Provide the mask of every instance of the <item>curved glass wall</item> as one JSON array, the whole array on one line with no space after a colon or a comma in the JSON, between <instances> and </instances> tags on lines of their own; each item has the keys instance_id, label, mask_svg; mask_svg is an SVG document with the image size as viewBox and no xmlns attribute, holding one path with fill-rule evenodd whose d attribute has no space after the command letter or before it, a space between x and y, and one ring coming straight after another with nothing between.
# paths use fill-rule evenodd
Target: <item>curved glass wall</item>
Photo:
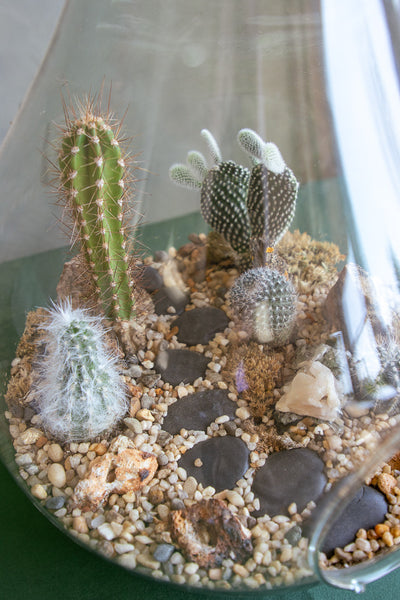
<instances>
[{"instance_id":1,"label":"curved glass wall","mask_svg":"<svg viewBox=\"0 0 400 600\"><path fill-rule=\"evenodd\" d=\"M24 404L24 411L2 403L1 457L26 492L41 484L46 495L31 498L50 520L81 542L128 569L185 586L232 592L247 590L264 594L275 587L300 585L320 577L337 586L356 590L397 566L400 539L398 465L393 458L399 445L398 404L400 386L399 279L399 211L397 159L399 152L398 14L395 4L373 0L363 4L344 1L204 1L200 7L184 0L139 2L98 0L97 4L68 1L48 53L0 154L1 195L0 244L2 291L1 366L7 380L28 311L49 304L70 251L56 223L63 211L51 204L49 163L58 162L55 144L64 118L61 96L68 105L103 89L103 105L121 118L135 164L133 225L137 225L138 247L146 265L160 271L168 282L177 276L190 300L185 313L205 305L228 310L228 327L209 344L178 341L171 311L160 320L170 328L162 348L195 350L209 359L207 374L194 384L145 384L130 374L147 369L154 376L159 348L154 342L136 353L136 364L126 355L124 376L151 401L140 406L150 418L136 419L131 413L122 432L136 446L163 456L153 482L141 495L98 506L87 513L69 503L54 511L55 499L63 495L48 477L49 459L38 472L21 448L21 434L41 424ZM263 238L261 267L294 284L297 311L291 337L275 347L264 337L254 340L239 319L235 320L225 292L239 278L241 265L224 246L214 263L195 262L213 243L208 231L218 229L200 205L206 194L173 185L168 171L193 149L205 150L200 132L207 128L218 142L223 158L253 168L236 141L237 132L245 127L257 132L263 140L274 142L300 184L291 229L272 250ZM204 498L223 502L250 538L253 550L244 557L205 566L170 537L170 514L196 505ZM204 481L194 492L189 489L195 477L178 462L195 446L213 438L241 440L249 452L247 467L228 489L219 490ZM202 434L183 420L175 434L164 434L169 408L186 397L210 389L226 390L237 405L232 417L214 414ZM303 472L303 487L323 486L306 502L291 500L280 513L268 512L267 467L278 454L283 461L272 483L286 479L291 471ZM378 503L376 522L361 521L350 540L332 540L332 529L345 522L361 489ZM71 496L95 455L67 443L63 459L85 453L81 468L68 466ZM272 191L264 196L264 216L276 209ZM274 368L272 358L280 364L279 381L266 382ZM160 439L171 435L175 450L162 451ZM108 516L116 505L120 513L110 534ZM218 465L225 451L221 448L210 453ZM265 395L256 401L253 376ZM161 490L164 502L156 502L154 488ZM299 456L298 462L284 462L283 456ZM45 453L53 441L44 434ZM240 218L233 227L242 232ZM219 280L219 292L211 288Z\"/></svg>"}]
</instances>

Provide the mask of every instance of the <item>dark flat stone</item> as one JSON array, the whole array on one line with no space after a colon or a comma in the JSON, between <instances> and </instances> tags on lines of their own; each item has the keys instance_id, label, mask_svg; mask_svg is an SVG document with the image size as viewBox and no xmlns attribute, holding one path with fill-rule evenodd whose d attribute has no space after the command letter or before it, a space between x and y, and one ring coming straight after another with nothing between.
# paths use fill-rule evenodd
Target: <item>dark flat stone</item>
<instances>
[{"instance_id":1,"label":"dark flat stone","mask_svg":"<svg viewBox=\"0 0 400 600\"><path fill-rule=\"evenodd\" d=\"M192 346L199 344L207 344L217 333L225 330L229 323L229 319L224 311L214 307L210 306L208 307L199 307L185 312L174 321L173 325L179 328L177 338L179 342Z\"/></svg>"},{"instance_id":2,"label":"dark flat stone","mask_svg":"<svg viewBox=\"0 0 400 600\"><path fill-rule=\"evenodd\" d=\"M227 390L216 389L203 391L192 394L177 401L169 407L168 412L163 422L162 429L174 435L184 428L188 430L201 430L206 431L209 424L215 420L218 416L227 415L234 420L237 404L229 399Z\"/></svg>"},{"instance_id":3,"label":"dark flat stone","mask_svg":"<svg viewBox=\"0 0 400 600\"><path fill-rule=\"evenodd\" d=\"M173 286L163 286L151 296L153 301L156 314L160 315L164 314L168 314L168 308L173 307L178 315L182 313L189 301L189 297L177 287Z\"/></svg>"},{"instance_id":4,"label":"dark flat stone","mask_svg":"<svg viewBox=\"0 0 400 600\"><path fill-rule=\"evenodd\" d=\"M276 452L268 457L263 467L258 470L254 478L252 489L255 495L260 501L260 510L253 512L252 516L260 516L266 514L272 517L279 514L286 515L288 506L294 501L300 513L310 500L316 501L321 496L327 480L324 470L324 463L316 453L306 448L298 448Z\"/></svg>"},{"instance_id":5,"label":"dark flat stone","mask_svg":"<svg viewBox=\"0 0 400 600\"><path fill-rule=\"evenodd\" d=\"M335 548L338 547L342 548L355 540L357 531L361 528L367 530L384 521L389 508L385 497L381 492L370 486L363 485L358 491L345 509L332 524L321 546L321 551L327 554L328 557L332 555ZM332 488L332 491L323 498L321 503L316 508L313 512L310 518L303 526L305 534L309 535L312 527L318 518L319 513L328 501L332 494L336 493L336 488Z\"/></svg>"},{"instance_id":6,"label":"dark flat stone","mask_svg":"<svg viewBox=\"0 0 400 600\"><path fill-rule=\"evenodd\" d=\"M162 287L163 283L163 279L158 270L153 267L147 265L143 265L140 269L138 280L139 284L149 293L158 290Z\"/></svg>"},{"instance_id":7,"label":"dark flat stone","mask_svg":"<svg viewBox=\"0 0 400 600\"><path fill-rule=\"evenodd\" d=\"M228 436L222 437L215 437L199 443L185 453L178 462L178 465L184 468L189 476L192 476L205 487L210 486L215 488L217 492L227 489L232 489L238 481L248 469L249 451L245 443L239 438ZM204 463L199 467L194 466L194 461L198 458Z\"/></svg>"},{"instance_id":8,"label":"dark flat stone","mask_svg":"<svg viewBox=\"0 0 400 600\"><path fill-rule=\"evenodd\" d=\"M199 377L204 377L207 365L210 359L200 353L186 349L168 349L158 353L155 362L155 370L160 374L163 381L175 386L181 383L186 384L192 383Z\"/></svg>"}]
</instances>

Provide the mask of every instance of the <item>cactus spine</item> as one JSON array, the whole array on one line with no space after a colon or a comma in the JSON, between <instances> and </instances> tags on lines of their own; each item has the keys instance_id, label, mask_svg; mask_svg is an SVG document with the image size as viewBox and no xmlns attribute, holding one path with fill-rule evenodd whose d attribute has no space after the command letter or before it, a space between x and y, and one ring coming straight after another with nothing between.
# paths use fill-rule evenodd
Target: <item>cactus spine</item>
<instances>
[{"instance_id":1,"label":"cactus spine","mask_svg":"<svg viewBox=\"0 0 400 600\"><path fill-rule=\"evenodd\" d=\"M92 317L85 311L81 309L72 310L69 300L50 310L48 319L44 325L44 335L45 355L41 364L40 373L36 387L37 405L45 428L59 440L78 441L89 440L113 427L124 416L127 406L125 390L116 368L116 357L107 351L101 317Z\"/></svg>"},{"instance_id":2,"label":"cactus spine","mask_svg":"<svg viewBox=\"0 0 400 600\"><path fill-rule=\"evenodd\" d=\"M82 250L91 273L93 282L100 301L107 316L112 319L128 320L133 316L134 300L132 289L133 284L130 274L130 259L127 251L123 221L126 200L125 185L125 162L120 146L113 129L107 121L93 112L93 103L88 102L80 117L72 120L66 115L66 125L59 153L60 174L62 187L73 216L75 233L79 236Z\"/></svg>"}]
</instances>

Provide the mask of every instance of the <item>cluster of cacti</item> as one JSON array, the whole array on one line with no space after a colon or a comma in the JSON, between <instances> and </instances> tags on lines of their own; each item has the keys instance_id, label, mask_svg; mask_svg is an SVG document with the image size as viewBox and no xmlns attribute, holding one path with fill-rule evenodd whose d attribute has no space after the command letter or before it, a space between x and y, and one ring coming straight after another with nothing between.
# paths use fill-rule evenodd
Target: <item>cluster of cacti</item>
<instances>
[{"instance_id":1,"label":"cluster of cacti","mask_svg":"<svg viewBox=\"0 0 400 600\"><path fill-rule=\"evenodd\" d=\"M201 190L201 201L200 206L203 217L210 227L222 234L239 256L242 269L250 268L254 258L253 247L259 245L266 249L275 245L287 230L294 216L298 187L298 183L292 172L285 164L277 146L272 143L266 143L251 129L241 129L238 134L238 142L241 147L250 157L253 167L252 171L231 161L222 161L220 150L212 134L207 129L201 132L207 143L214 165L209 169L206 159L200 152L192 151L187 154L187 164L174 164L170 169L170 179L183 187Z\"/></svg>"},{"instance_id":2,"label":"cluster of cacti","mask_svg":"<svg viewBox=\"0 0 400 600\"><path fill-rule=\"evenodd\" d=\"M382 369L380 375L382 382L391 385L398 391L400 391L400 345L398 341L398 335L389 335L381 337L377 346L378 353L381 363Z\"/></svg>"},{"instance_id":3,"label":"cluster of cacti","mask_svg":"<svg viewBox=\"0 0 400 600\"><path fill-rule=\"evenodd\" d=\"M229 295L230 303L234 312L256 341L277 346L287 343L295 322L296 312L296 293L293 285L285 274L281 274L278 270L259 267L247 271L238 277L231 289Z\"/></svg>"},{"instance_id":4,"label":"cluster of cacti","mask_svg":"<svg viewBox=\"0 0 400 600\"><path fill-rule=\"evenodd\" d=\"M187 164L174 164L170 169L170 179L179 185L193 189L200 188L201 192L200 208L203 217L209 226L223 236L239 256L244 264L248 266L250 255L250 223L246 205L246 199L250 177L250 170L231 161L223 161L217 142L209 131L205 129L200 132L207 144L213 165L209 169L206 159L200 152L190 151L187 156Z\"/></svg>"},{"instance_id":5,"label":"cluster of cacti","mask_svg":"<svg viewBox=\"0 0 400 600\"><path fill-rule=\"evenodd\" d=\"M44 356L41 364L35 392L38 412L41 416L44 428L59 440L76 441L88 440L110 429L124 416L127 406L126 395L123 383L116 368L116 358L107 347L101 317L91 316L83 309L72 310L70 301L49 310L47 321L43 325Z\"/></svg>"},{"instance_id":6,"label":"cluster of cacti","mask_svg":"<svg viewBox=\"0 0 400 600\"><path fill-rule=\"evenodd\" d=\"M132 287L130 256L128 252L124 221L126 210L126 168L123 154L116 136L116 126L112 127L106 118L98 115L93 102L88 101L83 108L79 117L74 114L72 119L66 114L66 124L59 150L59 162L61 185L60 190L72 215L74 236L80 241L82 253L87 263L98 299L108 317L114 319L128 320L133 316L134 302Z\"/></svg>"}]
</instances>

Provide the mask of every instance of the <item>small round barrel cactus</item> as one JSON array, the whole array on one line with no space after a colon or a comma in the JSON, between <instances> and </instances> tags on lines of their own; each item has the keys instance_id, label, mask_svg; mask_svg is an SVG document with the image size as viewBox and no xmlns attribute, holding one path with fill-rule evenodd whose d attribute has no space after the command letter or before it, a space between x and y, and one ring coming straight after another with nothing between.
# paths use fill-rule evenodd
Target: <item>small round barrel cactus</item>
<instances>
[{"instance_id":1,"label":"small round barrel cactus","mask_svg":"<svg viewBox=\"0 0 400 600\"><path fill-rule=\"evenodd\" d=\"M296 312L296 293L293 285L288 278L277 270L261 267L247 270L236 280L229 293L229 299L233 310L244 326L252 335L257 342L277 346L287 343L295 322Z\"/></svg>"},{"instance_id":2,"label":"small round barrel cactus","mask_svg":"<svg viewBox=\"0 0 400 600\"><path fill-rule=\"evenodd\" d=\"M118 421L124 417L127 408L126 391L117 370L116 357L106 348L105 335L101 318L91 316L85 311L81 309L72 310L70 302L66 301L50 310L47 321L43 324L45 354L40 366L40 372L36 387L36 394L38 411L41 416L44 428L61 441L87 441L114 427Z\"/></svg>"},{"instance_id":3,"label":"small round barrel cactus","mask_svg":"<svg viewBox=\"0 0 400 600\"><path fill-rule=\"evenodd\" d=\"M112 127L106 117L97 114L93 102L88 102L83 108L79 117L71 118L66 114L66 124L59 150L59 163L62 195L73 217L73 232L80 242L82 252L86 260L98 298L107 316L112 319L129 320L134 314L133 282L130 272L130 256L128 252L124 223L124 215L127 209L126 180L126 168L123 154L116 135L116 126Z\"/></svg>"}]
</instances>

